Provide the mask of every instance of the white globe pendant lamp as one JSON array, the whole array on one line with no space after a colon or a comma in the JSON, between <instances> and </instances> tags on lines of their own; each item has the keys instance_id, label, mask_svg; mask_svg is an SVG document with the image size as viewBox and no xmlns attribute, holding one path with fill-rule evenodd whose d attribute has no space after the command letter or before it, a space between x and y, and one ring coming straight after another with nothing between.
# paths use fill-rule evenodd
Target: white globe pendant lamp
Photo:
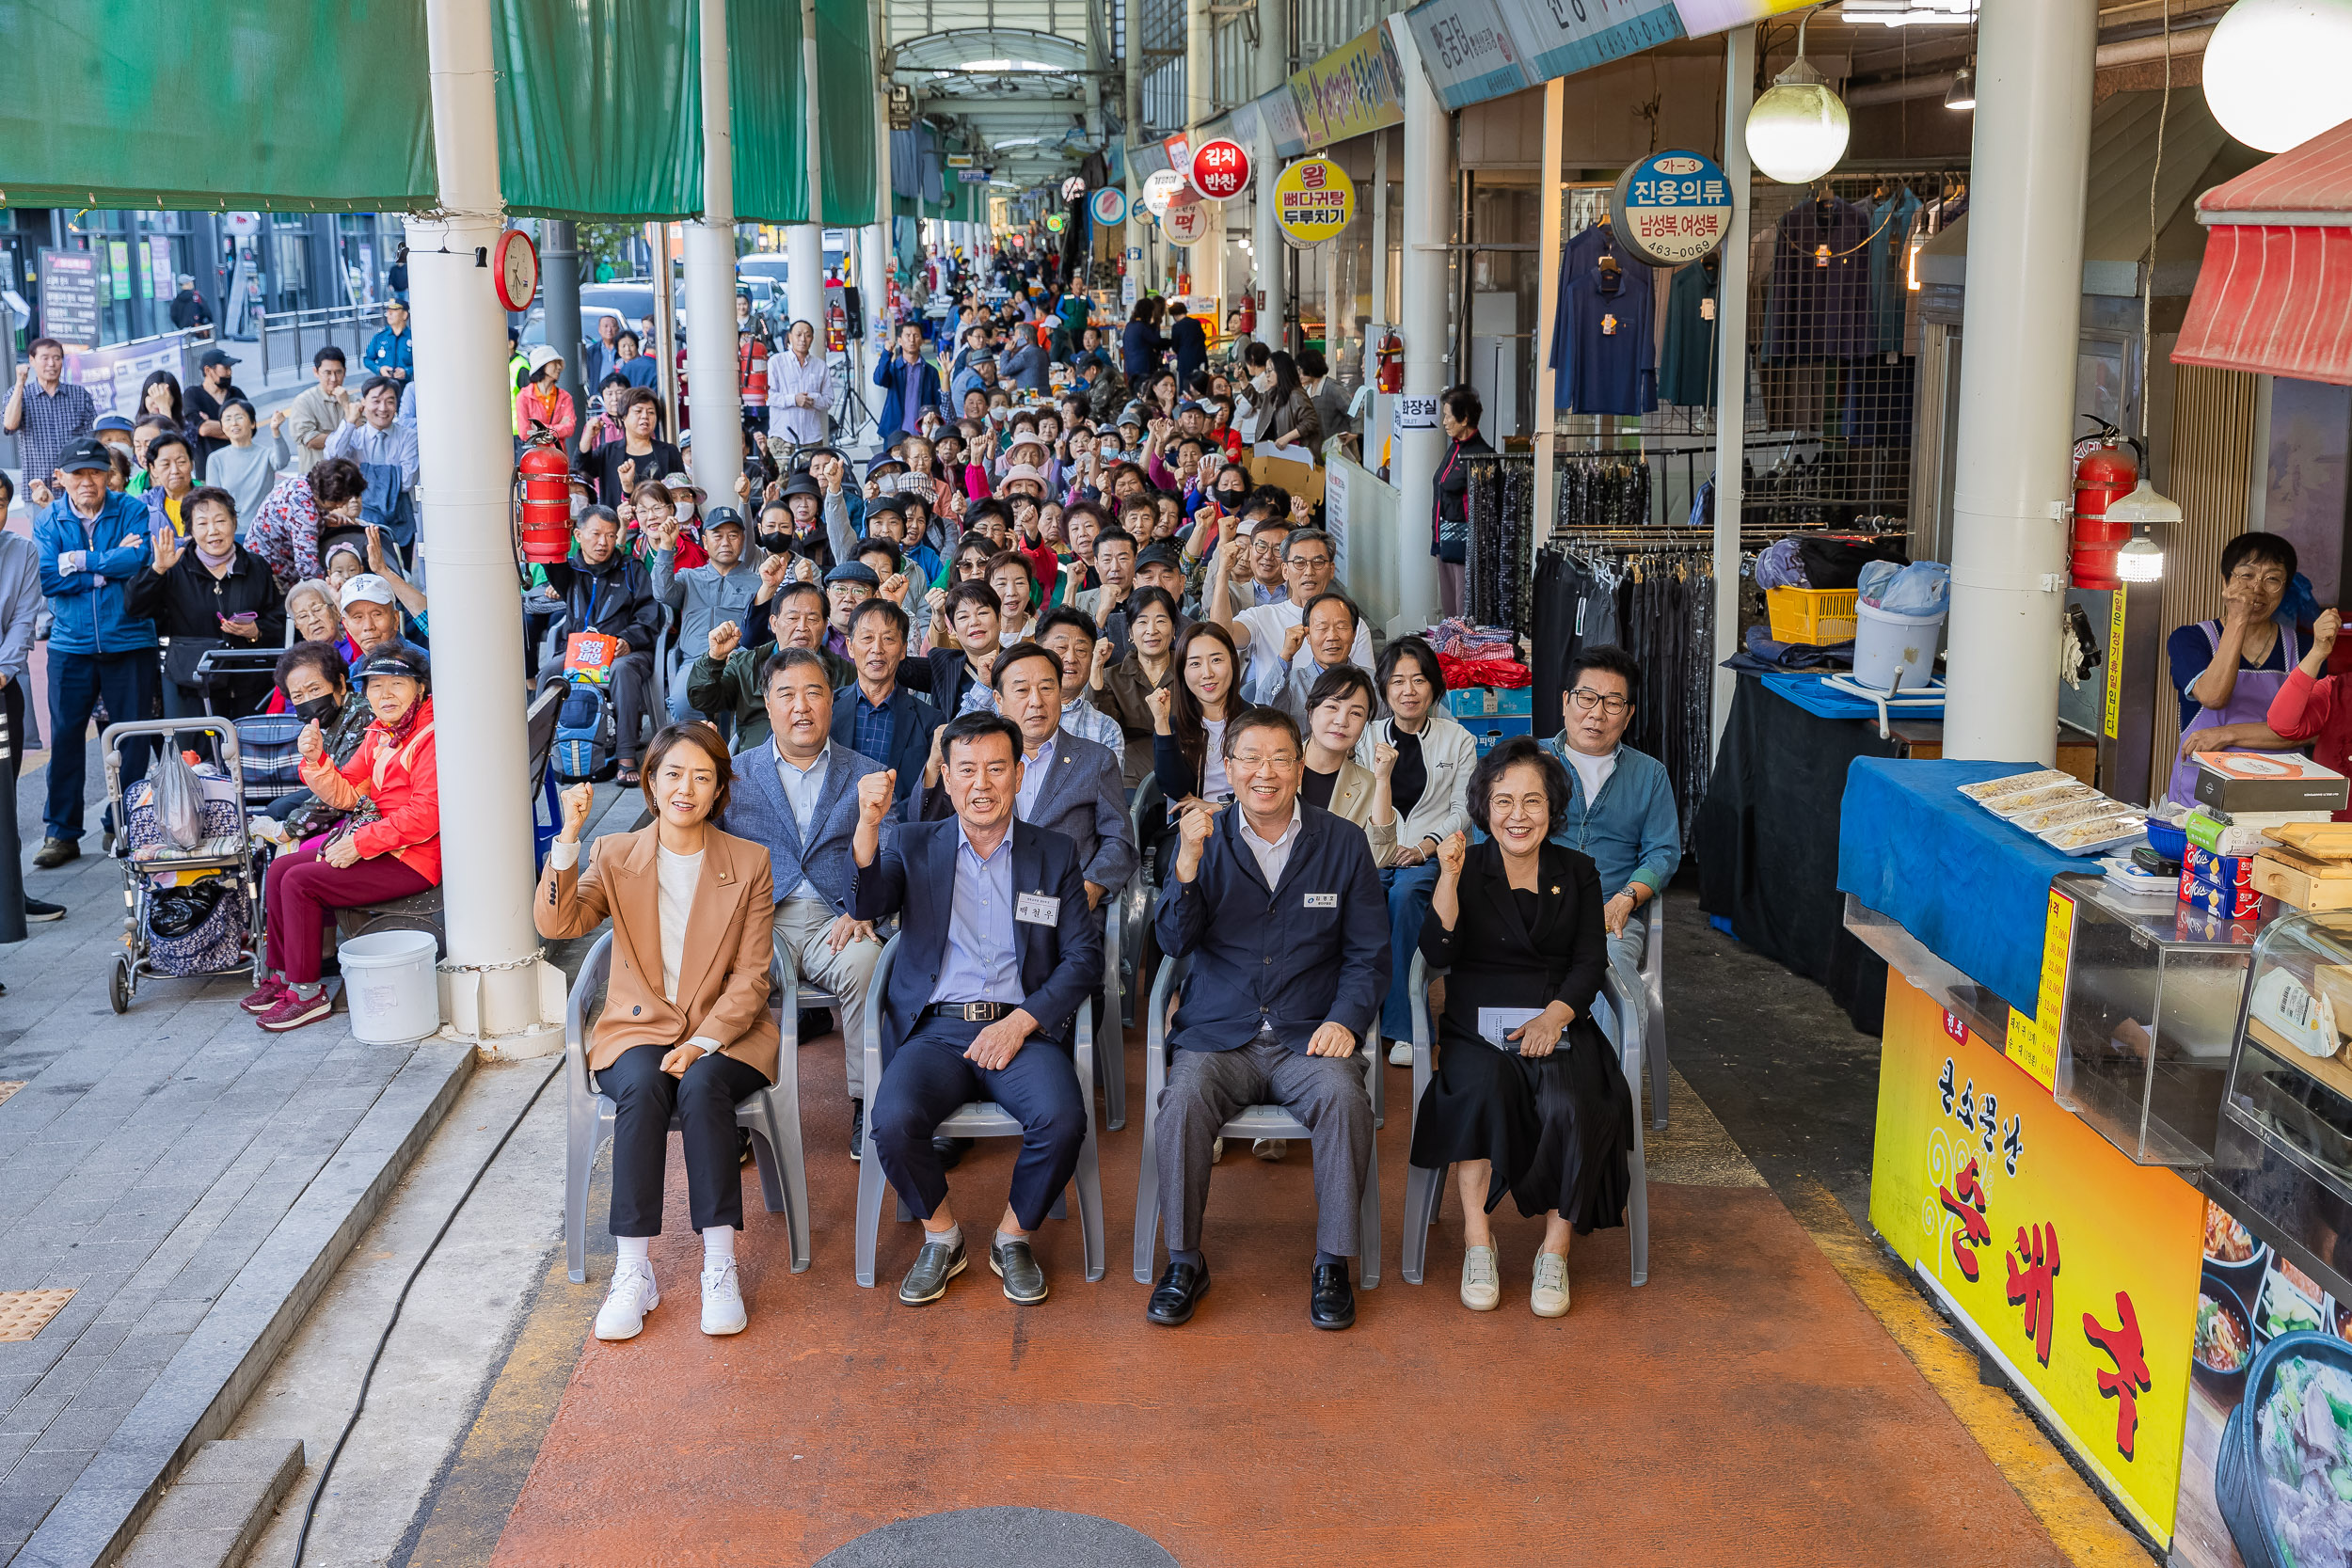
<instances>
[{"instance_id":1,"label":"white globe pendant lamp","mask_svg":"<svg viewBox=\"0 0 2352 1568\"><path fill-rule=\"evenodd\" d=\"M2214 28L2203 54L2202 81L2208 106L2219 124L2236 140L2269 153L2287 150L2352 117L2352 0L2239 0Z\"/></svg>"},{"instance_id":2,"label":"white globe pendant lamp","mask_svg":"<svg viewBox=\"0 0 2352 1568\"><path fill-rule=\"evenodd\" d=\"M1797 58L1754 103L1745 125L1745 143L1754 165L1770 178L1782 183L1804 184L1829 172L1844 157L1851 131L1846 105L1804 55L1804 24L1801 22Z\"/></svg>"}]
</instances>

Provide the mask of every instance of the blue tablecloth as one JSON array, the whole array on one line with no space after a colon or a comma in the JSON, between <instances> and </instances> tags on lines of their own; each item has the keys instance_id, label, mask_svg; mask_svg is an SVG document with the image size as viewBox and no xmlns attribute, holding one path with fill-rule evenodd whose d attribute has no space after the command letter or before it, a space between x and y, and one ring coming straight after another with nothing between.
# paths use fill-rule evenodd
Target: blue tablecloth
<instances>
[{"instance_id":1,"label":"blue tablecloth","mask_svg":"<svg viewBox=\"0 0 2352 1568\"><path fill-rule=\"evenodd\" d=\"M1898 923L1932 952L2030 1017L2036 1011L2051 879L2059 872L2085 869L2085 861L2058 853L1957 793L1960 785L2030 770L2040 764L1962 761L1916 761L1862 757L1851 763L1843 795L1837 886Z\"/></svg>"},{"instance_id":2,"label":"blue tablecloth","mask_svg":"<svg viewBox=\"0 0 2352 1568\"><path fill-rule=\"evenodd\" d=\"M1795 705L1820 717L1878 719L1878 705L1869 700L1827 685L1823 675L1801 673L1776 672L1758 675L1765 687ZM1906 704L1889 708L1890 718L1939 721L1945 717L1942 703L1931 704Z\"/></svg>"}]
</instances>

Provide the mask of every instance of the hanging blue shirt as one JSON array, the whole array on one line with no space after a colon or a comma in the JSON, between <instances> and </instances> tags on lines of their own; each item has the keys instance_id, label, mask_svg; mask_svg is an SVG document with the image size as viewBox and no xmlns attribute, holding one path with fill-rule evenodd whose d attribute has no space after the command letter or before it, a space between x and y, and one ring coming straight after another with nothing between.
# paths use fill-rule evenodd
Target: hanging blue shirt
<instances>
[{"instance_id":1,"label":"hanging blue shirt","mask_svg":"<svg viewBox=\"0 0 2352 1568\"><path fill-rule=\"evenodd\" d=\"M1657 407L1657 366L1654 328L1656 306L1652 268L1623 257L1605 230L1597 225L1574 237L1564 250L1560 304L1551 349L1556 408L1587 414L1641 415ZM1615 256L1620 264L1612 277L1599 265L1603 255Z\"/></svg>"}]
</instances>

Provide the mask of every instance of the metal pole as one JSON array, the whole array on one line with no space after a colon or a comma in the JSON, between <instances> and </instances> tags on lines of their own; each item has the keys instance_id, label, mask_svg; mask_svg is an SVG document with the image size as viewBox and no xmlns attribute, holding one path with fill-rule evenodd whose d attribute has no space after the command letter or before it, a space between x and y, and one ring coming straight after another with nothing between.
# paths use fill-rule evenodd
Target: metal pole
<instances>
[{"instance_id":1,"label":"metal pole","mask_svg":"<svg viewBox=\"0 0 2352 1568\"><path fill-rule=\"evenodd\" d=\"M2096 0L1987 0L1980 12L1968 249L1969 325L1958 394L1950 636L1945 747L1947 757L2050 763L2055 756L2058 691L2055 672L2068 581L2066 525L2080 309L2084 210L2097 24Z\"/></svg>"},{"instance_id":2,"label":"metal pole","mask_svg":"<svg viewBox=\"0 0 2352 1568\"><path fill-rule=\"evenodd\" d=\"M1559 306L1559 258L1565 240L1562 182L1565 135L1565 79L1562 76L1546 82L1541 183L1539 194L1540 235L1535 345L1534 406L1531 421L1534 431L1534 499L1535 533L1541 538L1549 534L1557 483L1555 388L1556 375L1546 348L1551 342ZM1536 715L1539 723L1548 728L1549 715Z\"/></svg>"},{"instance_id":3,"label":"metal pole","mask_svg":"<svg viewBox=\"0 0 2352 1568\"><path fill-rule=\"evenodd\" d=\"M816 0L801 0L803 65L804 133L806 147L807 222L787 227L787 302L792 318L809 322L817 334L816 353L825 355L826 343L821 159L820 155L819 73L816 38Z\"/></svg>"},{"instance_id":4,"label":"metal pole","mask_svg":"<svg viewBox=\"0 0 2352 1568\"><path fill-rule=\"evenodd\" d=\"M1279 168L1270 117L1261 112L1259 147L1254 150L1252 249L1255 277L1264 296L1258 309L1256 341L1272 348L1284 347L1287 297L1287 248L1275 219L1274 182ZM1259 33L1256 79L1260 97L1282 87L1289 72L1289 0L1256 0Z\"/></svg>"},{"instance_id":5,"label":"metal pole","mask_svg":"<svg viewBox=\"0 0 2352 1568\"><path fill-rule=\"evenodd\" d=\"M887 354L890 327L887 320L889 281L893 269L895 196L891 172L888 104L889 71L885 68L890 40L887 0L873 0L868 11L871 44L877 65L875 106L878 164L877 215L861 248L862 302L866 331L860 342L864 351L855 371L862 398L872 397L867 377L872 364ZM860 432L846 432L844 439L856 439Z\"/></svg>"},{"instance_id":6,"label":"metal pole","mask_svg":"<svg viewBox=\"0 0 2352 1568\"><path fill-rule=\"evenodd\" d=\"M681 434L681 402L676 361L676 310L670 239L667 223L658 222L647 226L652 249L655 310L655 351L658 362L658 383L665 412L667 436L674 440Z\"/></svg>"},{"instance_id":7,"label":"metal pole","mask_svg":"<svg viewBox=\"0 0 2352 1568\"><path fill-rule=\"evenodd\" d=\"M687 225L685 237L690 377L693 397L703 404L689 465L697 483L713 499L728 496L743 468L743 429L736 305L736 269L726 0L699 0L705 204L702 218Z\"/></svg>"},{"instance_id":8,"label":"metal pole","mask_svg":"<svg viewBox=\"0 0 2352 1568\"><path fill-rule=\"evenodd\" d=\"M487 0L427 0L426 12L439 211L406 219L417 370L432 394L418 406L423 553L433 569L436 743L459 786L440 798L448 958L442 966L443 1012L452 1031L499 1057L551 1054L561 1049L560 1022L541 1013L543 960L532 922L533 840L522 682L485 678L485 672L513 671L523 634L511 522L513 463L503 310L493 288L492 248L502 225L491 26Z\"/></svg>"},{"instance_id":9,"label":"metal pole","mask_svg":"<svg viewBox=\"0 0 2352 1568\"><path fill-rule=\"evenodd\" d=\"M1387 395L1377 390L1377 354L1391 324L1388 303L1390 285L1388 198L1390 131L1383 129L1373 133L1374 167L1371 195L1372 296L1360 371L1364 383L1375 389L1366 406L1362 428L1365 467L1387 477L1387 467L1382 456L1391 407Z\"/></svg>"},{"instance_id":10,"label":"metal pole","mask_svg":"<svg viewBox=\"0 0 2352 1568\"><path fill-rule=\"evenodd\" d=\"M1125 168L1128 214L1125 225L1123 264L1127 273L1135 277L1136 295L1139 299L1146 291L1141 254L1147 240L1147 214L1141 207L1141 181L1134 166L1133 153L1143 142L1141 97L1143 49L1139 0L1128 0L1123 7L1122 55L1123 134L1125 140L1122 160Z\"/></svg>"},{"instance_id":11,"label":"metal pole","mask_svg":"<svg viewBox=\"0 0 2352 1568\"><path fill-rule=\"evenodd\" d=\"M1214 117L1214 67L1215 16L1211 0L1185 0L1186 89L1185 145L1189 148L1198 146L1201 125ZM1215 280L1221 272L1222 252L1227 242L1223 215L1214 202L1206 234L1177 265L1191 274L1191 294L1216 297ZM1222 311L1213 305L1214 318L1206 324L1213 339L1222 322ZM1179 176L1189 176L1189 169L1178 169Z\"/></svg>"},{"instance_id":12,"label":"metal pole","mask_svg":"<svg viewBox=\"0 0 2352 1568\"><path fill-rule=\"evenodd\" d=\"M1730 226L1720 251L1716 324L1718 430L1713 515L1714 626L1710 749L1722 739L1737 688L1737 676L1721 666L1740 646L1740 519L1743 500L1745 400L1745 352L1748 315L1751 173L1743 129L1755 98L1756 41L1753 24L1730 30L1726 40L1723 167L1733 201Z\"/></svg>"},{"instance_id":13,"label":"metal pole","mask_svg":"<svg viewBox=\"0 0 2352 1568\"><path fill-rule=\"evenodd\" d=\"M559 384L571 395L582 424L589 418L588 394L594 390L585 387L580 322L579 259L576 224L567 220L546 220L543 229L545 245L542 252L546 340L564 355Z\"/></svg>"},{"instance_id":14,"label":"metal pole","mask_svg":"<svg viewBox=\"0 0 2352 1568\"><path fill-rule=\"evenodd\" d=\"M1432 401L1445 389L1448 241L1452 228L1449 123L1422 65L1411 30L1396 16L1387 22L1405 80L1402 282L1401 286L1406 397ZM1399 492L1398 617L1391 635L1432 624L1440 611L1438 564L1432 550L1435 482L1442 451L1442 436L1433 418L1424 425L1397 434L1394 470Z\"/></svg>"}]
</instances>

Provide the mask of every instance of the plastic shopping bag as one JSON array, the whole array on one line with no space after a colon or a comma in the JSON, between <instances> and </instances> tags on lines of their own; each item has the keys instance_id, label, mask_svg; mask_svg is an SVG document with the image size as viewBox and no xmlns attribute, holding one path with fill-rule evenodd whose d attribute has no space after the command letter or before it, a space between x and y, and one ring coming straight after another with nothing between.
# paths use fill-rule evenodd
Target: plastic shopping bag
<instances>
[{"instance_id":1,"label":"plastic shopping bag","mask_svg":"<svg viewBox=\"0 0 2352 1568\"><path fill-rule=\"evenodd\" d=\"M167 843L183 850L194 850L204 839L202 801L198 780L183 753L168 745L158 752L148 776L158 821Z\"/></svg>"}]
</instances>

